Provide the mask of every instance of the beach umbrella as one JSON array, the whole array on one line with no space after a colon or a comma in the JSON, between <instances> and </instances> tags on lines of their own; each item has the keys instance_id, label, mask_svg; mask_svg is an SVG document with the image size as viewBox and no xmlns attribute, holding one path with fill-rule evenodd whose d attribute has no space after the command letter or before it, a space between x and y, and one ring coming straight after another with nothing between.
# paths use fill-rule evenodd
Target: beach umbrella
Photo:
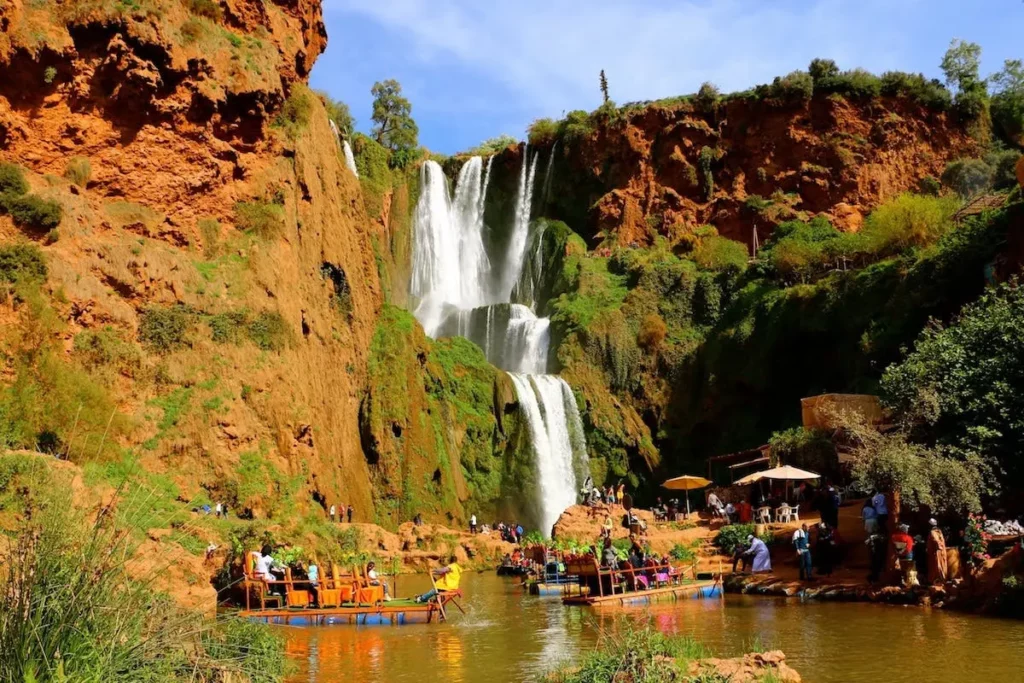
<instances>
[{"instance_id":1,"label":"beach umbrella","mask_svg":"<svg viewBox=\"0 0 1024 683\"><path fill-rule=\"evenodd\" d=\"M665 488L675 490L682 490L686 491L687 517L690 513L690 508L688 496L688 491L707 487L713 483L709 480L701 477L689 475L684 475L664 481L662 485Z\"/></svg>"},{"instance_id":2,"label":"beach umbrella","mask_svg":"<svg viewBox=\"0 0 1024 683\"><path fill-rule=\"evenodd\" d=\"M815 473L790 466L779 466L759 473L763 478L781 480L802 480L817 479L821 476Z\"/></svg>"}]
</instances>

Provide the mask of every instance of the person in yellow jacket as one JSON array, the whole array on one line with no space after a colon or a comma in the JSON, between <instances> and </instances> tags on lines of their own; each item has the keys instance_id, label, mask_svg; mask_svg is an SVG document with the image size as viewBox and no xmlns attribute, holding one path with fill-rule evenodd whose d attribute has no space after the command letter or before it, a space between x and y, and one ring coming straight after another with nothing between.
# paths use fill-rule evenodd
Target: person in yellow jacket
<instances>
[{"instance_id":1,"label":"person in yellow jacket","mask_svg":"<svg viewBox=\"0 0 1024 683\"><path fill-rule=\"evenodd\" d=\"M625 486L622 482L618 486L616 493L617 503L620 505L622 505L625 493Z\"/></svg>"},{"instance_id":2,"label":"person in yellow jacket","mask_svg":"<svg viewBox=\"0 0 1024 683\"><path fill-rule=\"evenodd\" d=\"M415 601L419 603L423 602L427 602L435 598L438 593L444 593L450 591L458 590L460 584L462 569L456 561L456 557L452 554L447 565L443 567L433 570L433 574L438 577L435 583L436 589L433 589L422 595L416 597Z\"/></svg>"}]
</instances>

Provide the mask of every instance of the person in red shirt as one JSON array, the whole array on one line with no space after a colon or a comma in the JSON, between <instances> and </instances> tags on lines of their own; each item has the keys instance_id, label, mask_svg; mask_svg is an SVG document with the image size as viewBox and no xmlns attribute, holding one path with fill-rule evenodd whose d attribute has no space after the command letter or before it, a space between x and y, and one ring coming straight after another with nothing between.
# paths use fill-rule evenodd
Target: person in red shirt
<instances>
[{"instance_id":1,"label":"person in red shirt","mask_svg":"<svg viewBox=\"0 0 1024 683\"><path fill-rule=\"evenodd\" d=\"M752 520L752 507L746 499L742 499L736 507L738 519L739 523L750 523Z\"/></svg>"},{"instance_id":2,"label":"person in red shirt","mask_svg":"<svg viewBox=\"0 0 1024 683\"><path fill-rule=\"evenodd\" d=\"M914 540L909 534L909 525L901 524L896 532L892 534L891 539L903 578L903 585L908 586L916 584L916 577L912 576L912 572L914 569L913 554Z\"/></svg>"}]
</instances>

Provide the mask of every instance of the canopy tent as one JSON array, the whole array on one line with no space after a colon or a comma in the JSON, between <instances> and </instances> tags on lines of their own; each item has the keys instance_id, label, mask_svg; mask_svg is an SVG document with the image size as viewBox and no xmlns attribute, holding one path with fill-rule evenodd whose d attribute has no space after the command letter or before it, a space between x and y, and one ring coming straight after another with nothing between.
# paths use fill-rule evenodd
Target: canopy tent
<instances>
[{"instance_id":1,"label":"canopy tent","mask_svg":"<svg viewBox=\"0 0 1024 683\"><path fill-rule=\"evenodd\" d=\"M785 480L803 480L818 479L821 475L790 466L780 466L774 468L750 474L736 481L734 485L746 485L754 483L762 479Z\"/></svg>"},{"instance_id":2,"label":"canopy tent","mask_svg":"<svg viewBox=\"0 0 1024 683\"><path fill-rule=\"evenodd\" d=\"M712 482L709 480L701 477L690 475L684 475L664 481L662 485L665 488L675 490L682 490L687 491L686 497L687 513L688 517L690 513L690 506L688 496L688 491L708 487Z\"/></svg>"}]
</instances>

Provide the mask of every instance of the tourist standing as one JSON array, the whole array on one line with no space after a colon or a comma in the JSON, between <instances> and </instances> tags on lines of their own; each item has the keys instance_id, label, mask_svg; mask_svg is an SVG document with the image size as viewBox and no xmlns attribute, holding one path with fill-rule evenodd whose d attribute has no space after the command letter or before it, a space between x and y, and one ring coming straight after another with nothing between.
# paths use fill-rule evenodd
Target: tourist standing
<instances>
[{"instance_id":1,"label":"tourist standing","mask_svg":"<svg viewBox=\"0 0 1024 683\"><path fill-rule=\"evenodd\" d=\"M329 509L329 515L331 523L336 522L336 506L332 504Z\"/></svg>"},{"instance_id":2,"label":"tourist standing","mask_svg":"<svg viewBox=\"0 0 1024 683\"><path fill-rule=\"evenodd\" d=\"M319 588L318 584L319 578L319 571L314 559L310 558L308 561L307 569L306 573L314 606L319 606Z\"/></svg>"},{"instance_id":3,"label":"tourist standing","mask_svg":"<svg viewBox=\"0 0 1024 683\"><path fill-rule=\"evenodd\" d=\"M909 534L909 526L904 524L899 526L897 532L893 534L891 538L894 548L896 560L898 560L904 586L908 587L913 586L918 584L913 559L913 552L914 540Z\"/></svg>"},{"instance_id":4,"label":"tourist standing","mask_svg":"<svg viewBox=\"0 0 1024 683\"><path fill-rule=\"evenodd\" d=\"M808 581L812 580L812 559L809 541L808 529L806 524L802 524L800 529L795 530L793 537L793 544L796 551L799 569L799 579Z\"/></svg>"},{"instance_id":5,"label":"tourist standing","mask_svg":"<svg viewBox=\"0 0 1024 683\"><path fill-rule=\"evenodd\" d=\"M871 500L866 500L862 510L862 517L866 534L870 536L876 532L878 528L877 514Z\"/></svg>"},{"instance_id":6,"label":"tourist standing","mask_svg":"<svg viewBox=\"0 0 1024 683\"><path fill-rule=\"evenodd\" d=\"M944 536L935 518L929 519L930 531L927 540L928 572L928 581L932 584L943 583L947 577L947 557Z\"/></svg>"},{"instance_id":7,"label":"tourist standing","mask_svg":"<svg viewBox=\"0 0 1024 683\"><path fill-rule=\"evenodd\" d=\"M215 507L215 514L216 518L221 518L223 510L223 506L222 503L218 502Z\"/></svg>"},{"instance_id":8,"label":"tourist standing","mask_svg":"<svg viewBox=\"0 0 1024 683\"><path fill-rule=\"evenodd\" d=\"M876 489L871 501L873 507L875 511L879 531L884 535L888 534L887 522L889 515L887 506L886 497L883 493Z\"/></svg>"},{"instance_id":9,"label":"tourist standing","mask_svg":"<svg viewBox=\"0 0 1024 683\"><path fill-rule=\"evenodd\" d=\"M524 534L524 530L522 526L517 523L515 528L516 534L516 542L521 544Z\"/></svg>"},{"instance_id":10,"label":"tourist standing","mask_svg":"<svg viewBox=\"0 0 1024 683\"><path fill-rule=\"evenodd\" d=\"M602 557L602 565L606 568L616 568L617 556L610 537L605 537L603 542Z\"/></svg>"},{"instance_id":11,"label":"tourist standing","mask_svg":"<svg viewBox=\"0 0 1024 683\"><path fill-rule=\"evenodd\" d=\"M613 526L613 521L611 515L607 513L603 526L602 533L602 537L610 539L612 534Z\"/></svg>"},{"instance_id":12,"label":"tourist standing","mask_svg":"<svg viewBox=\"0 0 1024 683\"><path fill-rule=\"evenodd\" d=\"M624 499L625 491L625 485L622 483L620 483L617 490L616 495L617 504L622 505Z\"/></svg>"},{"instance_id":13,"label":"tourist standing","mask_svg":"<svg viewBox=\"0 0 1024 683\"><path fill-rule=\"evenodd\" d=\"M470 534L477 534L477 519L475 514L472 514L470 520L469 527L470 525Z\"/></svg>"},{"instance_id":14,"label":"tourist standing","mask_svg":"<svg viewBox=\"0 0 1024 683\"><path fill-rule=\"evenodd\" d=\"M350 523L352 522L353 510L353 508L351 504L347 506L347 522Z\"/></svg>"},{"instance_id":15,"label":"tourist standing","mask_svg":"<svg viewBox=\"0 0 1024 683\"><path fill-rule=\"evenodd\" d=\"M742 499L737 506L738 521L742 524L746 524L752 522L753 511L752 507L746 499Z\"/></svg>"},{"instance_id":16,"label":"tourist standing","mask_svg":"<svg viewBox=\"0 0 1024 683\"><path fill-rule=\"evenodd\" d=\"M821 499L821 516L822 522L833 528L837 527L838 515L838 497L833 487L830 484L825 491Z\"/></svg>"}]
</instances>

